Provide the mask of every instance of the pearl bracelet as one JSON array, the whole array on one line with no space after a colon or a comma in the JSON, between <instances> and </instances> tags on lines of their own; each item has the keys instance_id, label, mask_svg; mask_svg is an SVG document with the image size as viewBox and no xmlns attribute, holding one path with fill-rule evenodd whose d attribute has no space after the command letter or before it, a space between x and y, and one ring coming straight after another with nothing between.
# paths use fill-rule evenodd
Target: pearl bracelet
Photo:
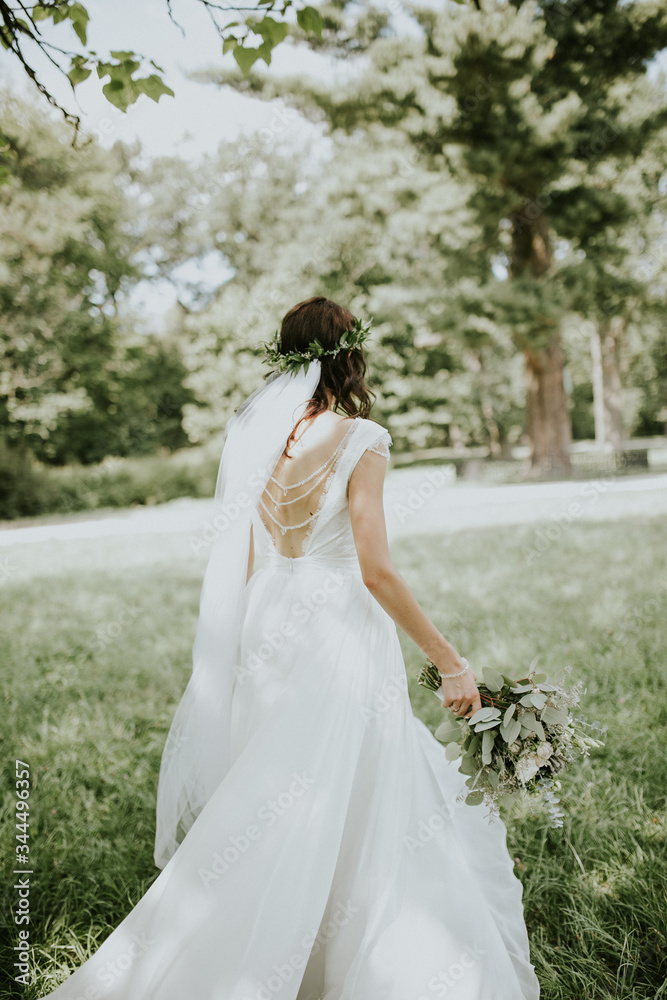
<instances>
[{"instance_id":1,"label":"pearl bracelet","mask_svg":"<svg viewBox=\"0 0 667 1000\"><path fill-rule=\"evenodd\" d=\"M461 660L465 664L464 669L456 673L450 674L451 673L444 674L439 671L438 672L443 679L450 679L456 678L461 676L469 670L469 665L468 660L462 657ZM437 669L437 667L430 658L428 662Z\"/></svg>"}]
</instances>

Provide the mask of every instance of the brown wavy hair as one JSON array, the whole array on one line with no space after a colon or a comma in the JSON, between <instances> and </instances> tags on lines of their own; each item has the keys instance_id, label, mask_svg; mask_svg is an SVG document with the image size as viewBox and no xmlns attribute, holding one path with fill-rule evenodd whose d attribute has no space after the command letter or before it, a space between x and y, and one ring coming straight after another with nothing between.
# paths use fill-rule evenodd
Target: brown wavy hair
<instances>
[{"instance_id":1,"label":"brown wavy hair","mask_svg":"<svg viewBox=\"0 0 667 1000\"><path fill-rule=\"evenodd\" d=\"M285 445L284 454L289 458L287 451L301 422L312 418L330 407L326 392L327 388L332 394L332 409L350 416L368 417L376 396L367 386L365 380L367 366L363 349L359 347L340 351L336 356L326 355L321 358L321 377L314 394L309 401L304 414L293 429ZM333 349L344 333L352 328L355 318L349 310L322 296L316 296L299 303L290 309L283 318L280 333L280 344L282 352L305 351L310 343L317 338L325 349Z\"/></svg>"}]
</instances>

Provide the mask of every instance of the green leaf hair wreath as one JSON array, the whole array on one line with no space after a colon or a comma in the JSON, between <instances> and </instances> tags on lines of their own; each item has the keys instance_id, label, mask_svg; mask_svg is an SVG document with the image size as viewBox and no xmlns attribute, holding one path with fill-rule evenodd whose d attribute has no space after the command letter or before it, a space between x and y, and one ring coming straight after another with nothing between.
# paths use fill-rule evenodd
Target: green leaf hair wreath
<instances>
[{"instance_id":1,"label":"green leaf hair wreath","mask_svg":"<svg viewBox=\"0 0 667 1000\"><path fill-rule=\"evenodd\" d=\"M276 371L295 373L304 365L306 374L311 361L320 359L325 356L335 357L339 352L360 347L369 334L372 323L372 318L363 324L360 319L355 319L351 328L344 332L337 344L332 349L325 349L317 338L309 343L307 349L301 352L293 351L283 354L280 347L280 330L276 331L273 338L261 345L265 355L263 362L271 365Z\"/></svg>"}]
</instances>

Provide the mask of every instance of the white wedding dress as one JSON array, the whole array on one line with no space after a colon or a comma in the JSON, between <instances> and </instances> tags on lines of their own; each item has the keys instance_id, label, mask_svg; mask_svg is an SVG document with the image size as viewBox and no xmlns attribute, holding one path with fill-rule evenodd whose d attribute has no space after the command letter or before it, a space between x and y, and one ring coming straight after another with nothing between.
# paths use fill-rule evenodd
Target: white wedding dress
<instances>
[{"instance_id":1,"label":"white wedding dress","mask_svg":"<svg viewBox=\"0 0 667 1000\"><path fill-rule=\"evenodd\" d=\"M412 715L396 625L362 583L346 497L350 474L367 448L388 457L389 433L372 419L354 418L345 431L320 493L316 516L303 535L303 557L281 556L259 509L253 512L254 542L262 563L245 586L242 635L232 707L232 765L155 883L97 952L49 997L66 1000L378 1000L538 1000L539 987L530 958L522 905L522 889L506 847L506 828L499 819L489 822L483 807L470 807L456 800L464 779L425 726Z\"/></svg>"}]
</instances>

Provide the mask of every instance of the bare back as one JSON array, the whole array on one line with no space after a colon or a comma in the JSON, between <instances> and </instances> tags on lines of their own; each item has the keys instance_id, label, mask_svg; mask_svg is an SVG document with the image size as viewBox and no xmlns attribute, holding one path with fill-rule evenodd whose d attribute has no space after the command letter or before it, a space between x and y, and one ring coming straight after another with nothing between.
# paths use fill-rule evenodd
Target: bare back
<instances>
[{"instance_id":1,"label":"bare back","mask_svg":"<svg viewBox=\"0 0 667 1000\"><path fill-rule=\"evenodd\" d=\"M278 552L285 557L298 558L303 556L329 485L345 446L346 441L354 426L356 418L338 415L329 410L316 416L301 427L295 440L290 446L288 454L280 456L260 500L258 513Z\"/></svg>"}]
</instances>

